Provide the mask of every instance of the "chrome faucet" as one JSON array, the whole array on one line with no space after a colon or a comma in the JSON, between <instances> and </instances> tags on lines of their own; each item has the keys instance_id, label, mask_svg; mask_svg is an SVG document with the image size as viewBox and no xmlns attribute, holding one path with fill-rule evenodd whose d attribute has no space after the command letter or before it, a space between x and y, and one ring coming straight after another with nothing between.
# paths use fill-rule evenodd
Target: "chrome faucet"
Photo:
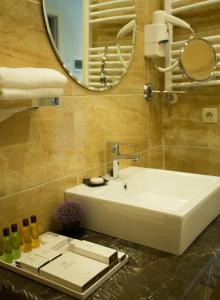
<instances>
[{"instance_id":1,"label":"chrome faucet","mask_svg":"<svg viewBox=\"0 0 220 300\"><path fill-rule=\"evenodd\" d=\"M108 148L108 153L107 158L108 162L111 161L108 168L109 179L114 179L118 178L119 174L119 161L122 160L130 160L135 161L139 160L140 156L135 154L136 155L124 154L120 154L120 145L125 145L129 146L129 144L127 143L109 143Z\"/></svg>"}]
</instances>

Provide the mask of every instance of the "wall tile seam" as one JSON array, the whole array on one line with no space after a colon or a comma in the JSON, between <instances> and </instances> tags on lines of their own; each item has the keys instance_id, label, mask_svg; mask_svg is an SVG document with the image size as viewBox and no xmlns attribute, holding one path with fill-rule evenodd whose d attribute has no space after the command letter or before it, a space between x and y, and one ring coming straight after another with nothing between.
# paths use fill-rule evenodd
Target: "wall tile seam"
<instances>
[{"instance_id":1,"label":"wall tile seam","mask_svg":"<svg viewBox=\"0 0 220 300\"><path fill-rule=\"evenodd\" d=\"M147 147L146 149L138 152L134 153L134 155L139 154L141 155L142 154L149 151L149 149Z\"/></svg>"},{"instance_id":2,"label":"wall tile seam","mask_svg":"<svg viewBox=\"0 0 220 300\"><path fill-rule=\"evenodd\" d=\"M162 155L163 159L162 166L163 164L163 169L166 169L165 153L165 119L164 114L166 113L167 105L165 106L166 103L162 100L162 104L161 102L162 108L162 114L161 112L162 116L162 152L163 150Z\"/></svg>"},{"instance_id":3,"label":"wall tile seam","mask_svg":"<svg viewBox=\"0 0 220 300\"><path fill-rule=\"evenodd\" d=\"M149 150L156 150L163 147L162 143L161 145L159 145L147 148Z\"/></svg>"},{"instance_id":4,"label":"wall tile seam","mask_svg":"<svg viewBox=\"0 0 220 300\"><path fill-rule=\"evenodd\" d=\"M76 177L77 177L79 173L75 173L65 176L49 181L45 183L40 184L27 188L17 192L6 195L7 196L0 197L0 201L1 201L14 196L23 194L24 193L38 189L48 185L52 183L58 182L75 176Z\"/></svg>"},{"instance_id":5,"label":"wall tile seam","mask_svg":"<svg viewBox=\"0 0 220 300\"><path fill-rule=\"evenodd\" d=\"M173 147L178 148L176 147L181 148L192 148L205 149L216 150L220 150L220 147L213 147L205 146L189 145L182 145L168 144L164 144L165 149L166 147L170 147L175 148Z\"/></svg>"},{"instance_id":6,"label":"wall tile seam","mask_svg":"<svg viewBox=\"0 0 220 300\"><path fill-rule=\"evenodd\" d=\"M91 94L79 95L75 94L71 95L66 95L62 96L61 101L62 99L63 98L68 97L72 97L76 98L74 97L80 98L84 97L84 98L88 97L87 98L96 96L97 98L100 97L114 97L131 96L143 96L143 100L144 98L144 92L142 93L129 93L113 94L105 94L101 92L99 93L95 92L91 92ZM89 93L90 93L90 91L86 91ZM143 86L144 88L144 85Z\"/></svg>"},{"instance_id":7,"label":"wall tile seam","mask_svg":"<svg viewBox=\"0 0 220 300\"><path fill-rule=\"evenodd\" d=\"M14 193L12 193L8 195L1 197L0 196L0 201L18 195L34 190L45 186L49 184L61 181L69 178L76 177L76 179L82 175L82 174L86 172L90 172L96 170L100 167L104 167L105 165L105 163L101 163L95 167L86 169L82 171L77 171L68 175L61 177L58 178L47 182L30 187Z\"/></svg>"},{"instance_id":8,"label":"wall tile seam","mask_svg":"<svg viewBox=\"0 0 220 300\"><path fill-rule=\"evenodd\" d=\"M131 147L135 147L141 146L141 148L139 147L140 151L144 151L142 149L149 149L147 142L142 142L141 143L140 138L143 138L143 136L139 135L117 135L117 141L115 138L104 137L102 138L91 138L87 137L83 138L75 138L74 143L75 141L77 151L75 153L76 157L77 155L81 155L81 151L78 147L82 144L86 143L87 144L96 143L100 142L101 143L103 147L99 149L99 151L104 152L108 150L107 148L108 146L107 145L110 141L110 143L114 142L115 143L121 142L125 143L129 143Z\"/></svg>"},{"instance_id":9,"label":"wall tile seam","mask_svg":"<svg viewBox=\"0 0 220 300\"><path fill-rule=\"evenodd\" d=\"M162 157L163 161L162 164L163 166L164 171L166 168L165 153L165 148L163 143L162 148L162 153L163 159Z\"/></svg>"}]
</instances>

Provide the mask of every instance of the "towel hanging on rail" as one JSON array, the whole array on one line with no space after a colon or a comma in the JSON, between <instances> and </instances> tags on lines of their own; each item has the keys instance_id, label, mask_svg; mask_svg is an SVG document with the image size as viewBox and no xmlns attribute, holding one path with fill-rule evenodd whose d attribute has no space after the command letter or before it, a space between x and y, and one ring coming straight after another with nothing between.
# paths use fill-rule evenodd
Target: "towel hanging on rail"
<instances>
[{"instance_id":1,"label":"towel hanging on rail","mask_svg":"<svg viewBox=\"0 0 220 300\"><path fill-rule=\"evenodd\" d=\"M64 75L57 71L52 69L44 68L12 68L0 67L0 88L19 88L23 89L28 88L26 89L39 88L51 88L56 87L54 88L63 87L67 83L67 79Z\"/></svg>"}]
</instances>

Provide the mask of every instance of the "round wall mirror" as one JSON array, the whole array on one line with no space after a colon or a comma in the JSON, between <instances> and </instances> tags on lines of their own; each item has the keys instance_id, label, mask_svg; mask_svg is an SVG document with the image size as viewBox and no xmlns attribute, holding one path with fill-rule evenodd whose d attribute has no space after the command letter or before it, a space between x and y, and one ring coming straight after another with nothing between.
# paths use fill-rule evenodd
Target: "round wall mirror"
<instances>
[{"instance_id":1,"label":"round wall mirror","mask_svg":"<svg viewBox=\"0 0 220 300\"><path fill-rule=\"evenodd\" d=\"M56 54L63 67L74 80L82 86L90 90L101 91L105 91L116 85L127 71L133 54L136 28L135 0L120 1L86 0L43 0L43 12L49 38Z\"/></svg>"},{"instance_id":2,"label":"round wall mirror","mask_svg":"<svg viewBox=\"0 0 220 300\"><path fill-rule=\"evenodd\" d=\"M186 42L181 52L179 60L181 70L184 76L188 79L199 82L209 80L213 74L216 68L216 54L214 49L210 43L204 39L200 38L201 39L192 39Z\"/></svg>"}]
</instances>

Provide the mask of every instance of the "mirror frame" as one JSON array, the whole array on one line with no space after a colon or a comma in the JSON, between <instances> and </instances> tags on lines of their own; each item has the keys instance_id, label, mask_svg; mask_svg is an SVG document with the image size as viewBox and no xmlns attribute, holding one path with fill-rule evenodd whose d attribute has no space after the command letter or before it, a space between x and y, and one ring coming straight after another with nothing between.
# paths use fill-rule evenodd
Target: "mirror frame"
<instances>
[{"instance_id":1,"label":"mirror frame","mask_svg":"<svg viewBox=\"0 0 220 300\"><path fill-rule=\"evenodd\" d=\"M130 61L126 71L121 76L118 82L117 82L113 85L109 87L105 87L98 89L90 87L86 85L82 82L77 79L70 71L66 66L59 52L55 43L51 32L47 14L46 9L46 0L42 0L42 4L44 21L46 27L47 35L54 51L62 67L69 76L71 79L81 87L87 90L95 92L104 92L109 91L114 87L118 85L119 83L127 73L130 67L132 60L132 59L134 56L135 46L137 31L136 26L135 29L135 34L133 46L133 52L132 52ZM135 22L137 23L137 17L134 18ZM116 47L118 43L116 41ZM136 7L135 5L135 9L136 11Z\"/></svg>"},{"instance_id":2,"label":"mirror frame","mask_svg":"<svg viewBox=\"0 0 220 300\"><path fill-rule=\"evenodd\" d=\"M214 74L215 70L216 72L217 58L216 53L214 48L208 41L203 38L197 38L193 37L185 42L181 50L180 49L179 59L178 57L180 71L187 80L191 80L192 82L197 83L204 82L210 80ZM184 53L186 46L188 46L191 41L193 41L194 40L200 40L206 43L208 43L207 44L213 52L214 58L214 65L213 70L206 78L199 80L198 79L188 75L188 74L183 64L182 60L182 56Z\"/></svg>"}]
</instances>

